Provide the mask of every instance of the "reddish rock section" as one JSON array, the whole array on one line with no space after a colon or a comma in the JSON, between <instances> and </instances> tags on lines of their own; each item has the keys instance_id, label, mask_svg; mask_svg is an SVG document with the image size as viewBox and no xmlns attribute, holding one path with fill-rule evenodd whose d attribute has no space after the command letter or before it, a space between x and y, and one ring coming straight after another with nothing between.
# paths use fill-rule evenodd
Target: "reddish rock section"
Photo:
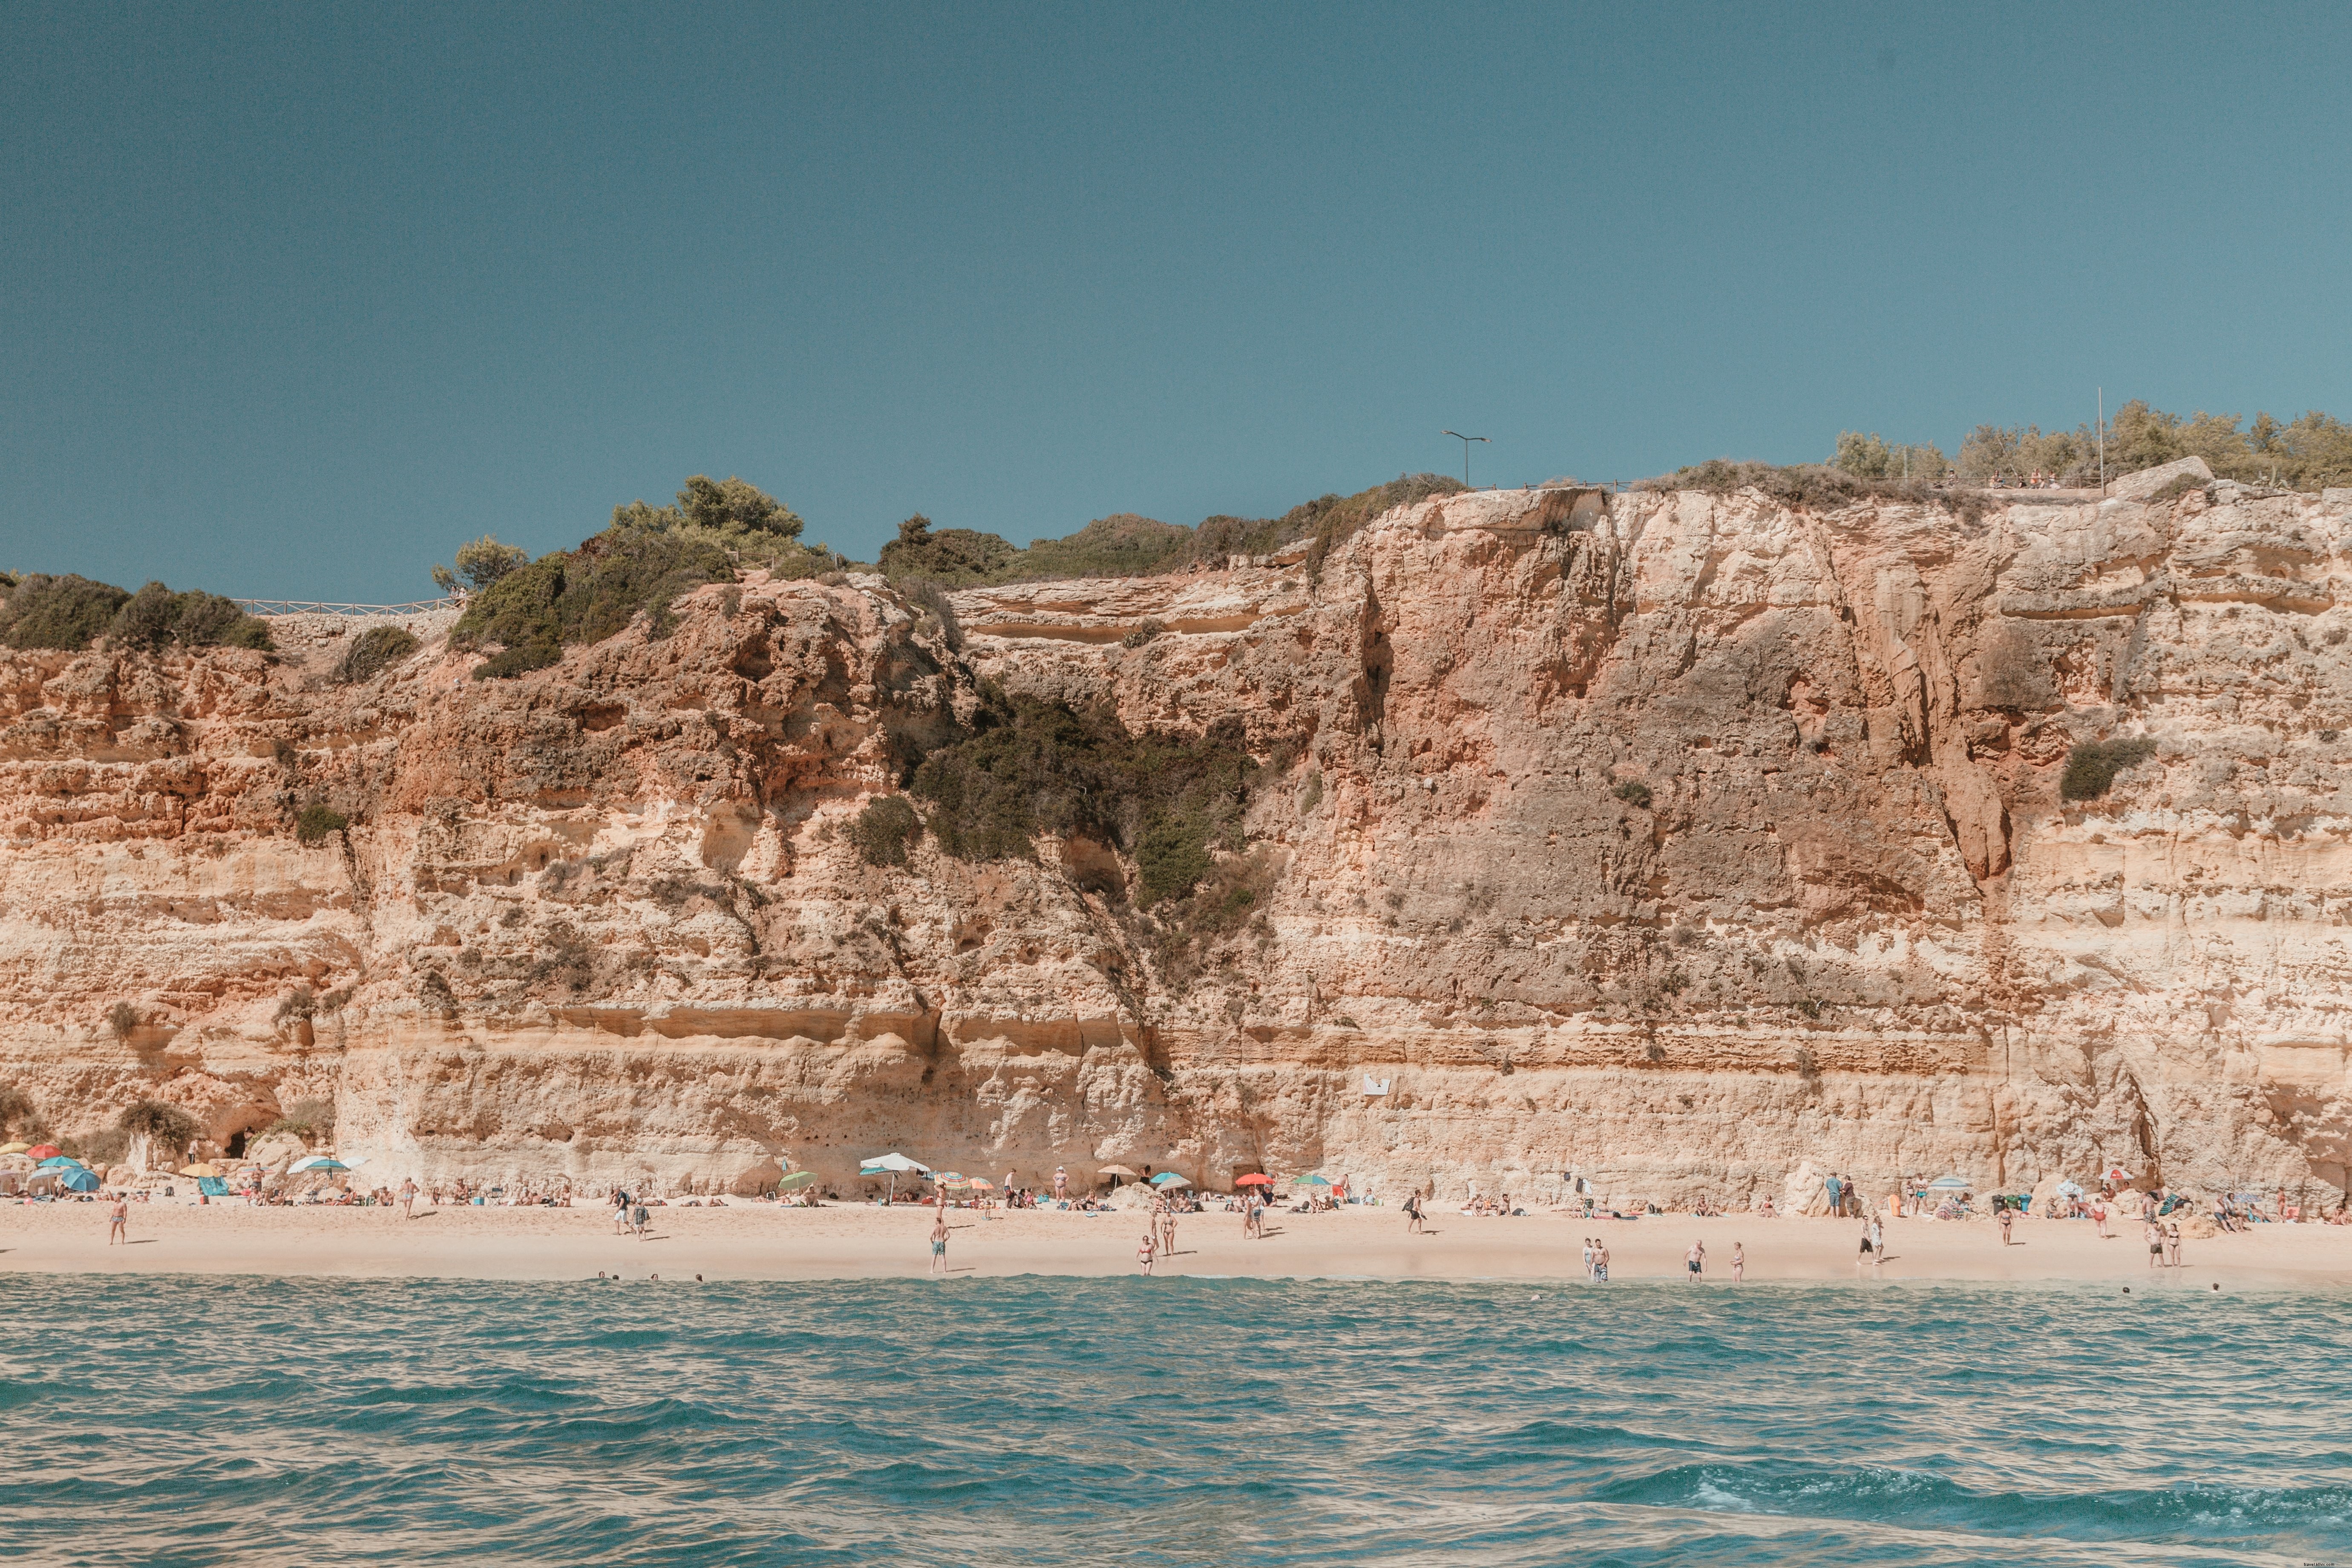
<instances>
[{"instance_id":1,"label":"reddish rock section","mask_svg":"<svg viewBox=\"0 0 2352 1568\"><path fill-rule=\"evenodd\" d=\"M1818 513L1742 494L1475 491L1392 511L1318 560L1300 551L1191 576L1024 584L954 595L952 628L868 578L698 589L667 639L635 629L516 681L479 681L438 640L365 685L337 685L333 626L281 626L282 657L9 654L0 660L0 979L12 1007L0 1062L61 1131L150 1094L188 1106L224 1142L310 1097L336 1102L341 1149L404 1172L753 1184L793 1164L842 1178L887 1146L977 1173L1148 1163L1220 1179L1246 1165L1543 1194L1574 1171L1609 1197L1782 1196L1791 1171L1941 1173L2023 1189L2116 1163L2180 1183L2343 1183L2352 1139L2346 1029L2352 708L2352 492L2270 496L2226 483L2164 500L2017 497L1982 514L1885 500ZM1149 920L1117 900L1135 869L1111 845L1045 842L1036 862L958 863L925 839L905 868L864 866L843 829L976 710L982 687L1115 707L1128 724L1197 732L1238 718L1264 773L1248 819L1269 883L1258 914L1183 977L1161 970ZM2058 775L2077 742L2143 735L2155 750L2094 802L2062 801ZM306 846L294 823L314 803L350 824Z\"/></svg>"}]
</instances>

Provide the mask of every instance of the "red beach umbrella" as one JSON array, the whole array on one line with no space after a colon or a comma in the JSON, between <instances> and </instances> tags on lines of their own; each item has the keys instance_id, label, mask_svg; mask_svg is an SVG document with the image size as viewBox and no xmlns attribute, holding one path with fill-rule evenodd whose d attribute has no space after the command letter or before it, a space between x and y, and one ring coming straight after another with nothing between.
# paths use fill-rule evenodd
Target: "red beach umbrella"
<instances>
[{"instance_id":1,"label":"red beach umbrella","mask_svg":"<svg viewBox=\"0 0 2352 1568\"><path fill-rule=\"evenodd\" d=\"M1251 1173L1236 1178L1234 1184L1238 1187L1242 1186L1261 1185L1270 1186L1274 1184L1271 1178L1262 1173Z\"/></svg>"},{"instance_id":2,"label":"red beach umbrella","mask_svg":"<svg viewBox=\"0 0 2352 1568\"><path fill-rule=\"evenodd\" d=\"M45 1143L26 1151L27 1156L37 1162L60 1155L62 1152L57 1145Z\"/></svg>"}]
</instances>

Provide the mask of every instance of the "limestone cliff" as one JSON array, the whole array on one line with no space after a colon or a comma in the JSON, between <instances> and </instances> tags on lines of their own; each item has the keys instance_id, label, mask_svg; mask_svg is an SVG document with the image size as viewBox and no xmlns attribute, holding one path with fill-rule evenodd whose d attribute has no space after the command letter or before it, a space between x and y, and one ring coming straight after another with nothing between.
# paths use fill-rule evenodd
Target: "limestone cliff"
<instances>
[{"instance_id":1,"label":"limestone cliff","mask_svg":"<svg viewBox=\"0 0 2352 1568\"><path fill-rule=\"evenodd\" d=\"M2115 1163L2182 1184L2344 1183L2352 1131L2346 1029L2352 708L2352 491L2267 495L2226 483L2178 496L2006 496L1985 510L1878 500L1819 513L1739 494L1477 491L1390 512L1316 562L1276 557L1196 575L1021 584L954 595L961 634L870 579L703 588L662 640L639 627L520 679L480 681L439 640L364 685L335 685L332 628L280 626L281 655L10 654L0 659L0 1067L63 1132L151 1094L190 1108L222 1142L302 1098L332 1097L342 1150L401 1172L754 1184L793 1164L846 1182L858 1156L893 1147L978 1174L1146 1163L1221 1181L1244 1166L1554 1194L1572 1168L1606 1195L1746 1201L1806 1162L1879 1181L1950 1170L2015 1190ZM1247 825L1272 877L1258 913L1181 979L1160 970L1117 845L1045 842L1037 861L958 862L925 838L904 868L865 865L843 829L973 711L983 685L1115 708L1129 726L1197 733L1234 718L1264 760ZM2095 801L2063 802L2056 783L2071 744L2131 735L2155 746ZM306 845L293 822L314 801L350 821Z\"/></svg>"}]
</instances>

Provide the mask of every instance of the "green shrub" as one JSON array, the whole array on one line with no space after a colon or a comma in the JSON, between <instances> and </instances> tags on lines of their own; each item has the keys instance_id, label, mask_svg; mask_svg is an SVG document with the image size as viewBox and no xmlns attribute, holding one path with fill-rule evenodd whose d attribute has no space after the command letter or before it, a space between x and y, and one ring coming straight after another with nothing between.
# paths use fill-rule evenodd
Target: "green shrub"
<instances>
[{"instance_id":1,"label":"green shrub","mask_svg":"<svg viewBox=\"0 0 2352 1568\"><path fill-rule=\"evenodd\" d=\"M923 826L916 812L904 796L889 795L872 799L847 828L847 837L867 866L906 866L908 858L908 844L919 839Z\"/></svg>"},{"instance_id":2,"label":"green shrub","mask_svg":"<svg viewBox=\"0 0 2352 1568\"><path fill-rule=\"evenodd\" d=\"M1241 817L1254 773L1239 722L1227 720L1200 737L1130 733L1111 713L1021 698L983 709L977 734L933 752L916 771L909 791L934 807L928 824L945 853L965 859L1034 858L1034 837L1041 833L1082 834L1129 849L1138 858L1143 906L1188 894L1213 863L1212 847L1242 847Z\"/></svg>"},{"instance_id":3,"label":"green shrub","mask_svg":"<svg viewBox=\"0 0 2352 1568\"><path fill-rule=\"evenodd\" d=\"M508 677L558 663L563 644L596 643L627 627L640 612L647 616L649 636L664 637L676 624L670 601L700 584L733 580L735 567L725 551L710 542L632 529L614 529L583 542L577 551L552 552L498 581L471 602L450 636L451 647L472 649L498 644L503 650L473 670L475 679Z\"/></svg>"},{"instance_id":4,"label":"green shrub","mask_svg":"<svg viewBox=\"0 0 2352 1568\"><path fill-rule=\"evenodd\" d=\"M954 587L1004 581L1016 554L1010 543L998 535L964 529L949 529L934 532L929 519L919 513L899 524L897 538L883 546L878 558L882 572L891 582L922 579Z\"/></svg>"},{"instance_id":5,"label":"green shrub","mask_svg":"<svg viewBox=\"0 0 2352 1568\"><path fill-rule=\"evenodd\" d=\"M919 514L900 525L899 535L880 552L881 570L897 584L927 578L955 587L1066 577L1143 575L1223 565L1229 556L1267 553L1301 540L1310 541L1307 568L1314 576L1329 550L1369 521L1393 507L1465 490L1462 482L1439 474L1413 474L1346 496L1327 494L1270 520L1215 515L1191 529L1126 512L1097 520L1067 537L1034 540L1020 550L998 534L961 529L934 530L929 519Z\"/></svg>"},{"instance_id":6,"label":"green shrub","mask_svg":"<svg viewBox=\"0 0 2352 1568\"><path fill-rule=\"evenodd\" d=\"M814 576L845 563L822 544L812 550L799 543L804 522L786 506L747 482L732 477L718 482L698 475L688 478L673 505L656 507L638 500L614 509L609 531L654 534L719 548L733 562L744 565L765 565L781 579Z\"/></svg>"},{"instance_id":7,"label":"green shrub","mask_svg":"<svg viewBox=\"0 0 2352 1568\"><path fill-rule=\"evenodd\" d=\"M931 616L939 623L944 639L951 649L962 650L964 641L960 624L945 589L935 580L926 578L910 581L901 586L908 599Z\"/></svg>"},{"instance_id":8,"label":"green shrub","mask_svg":"<svg viewBox=\"0 0 2352 1568\"><path fill-rule=\"evenodd\" d=\"M348 827L348 817L323 803L315 801L303 806L296 817L295 829L298 840L304 845L313 845Z\"/></svg>"},{"instance_id":9,"label":"green shrub","mask_svg":"<svg viewBox=\"0 0 2352 1568\"><path fill-rule=\"evenodd\" d=\"M131 596L126 590L71 574L56 576L34 573L13 587L0 605L0 640L18 649L82 650L110 626L118 611Z\"/></svg>"},{"instance_id":10,"label":"green shrub","mask_svg":"<svg viewBox=\"0 0 2352 1568\"><path fill-rule=\"evenodd\" d=\"M271 647L266 624L244 612L233 600L199 591L175 593L159 582L149 582L121 605L107 629L110 638L123 647L156 653L170 646L187 647L226 646L267 650Z\"/></svg>"},{"instance_id":11,"label":"green shrub","mask_svg":"<svg viewBox=\"0 0 2352 1568\"><path fill-rule=\"evenodd\" d=\"M325 1099L310 1098L298 1100L286 1107L281 1116L263 1130L267 1133L285 1133L296 1136L310 1143L331 1141L336 1124L336 1110L332 1101Z\"/></svg>"},{"instance_id":12,"label":"green shrub","mask_svg":"<svg viewBox=\"0 0 2352 1568\"><path fill-rule=\"evenodd\" d=\"M1194 531L1130 513L1121 513L1091 521L1076 532L1055 540L1034 540L1021 554L1017 574L1022 578L1141 576L1159 571L1185 552Z\"/></svg>"},{"instance_id":13,"label":"green shrub","mask_svg":"<svg viewBox=\"0 0 2352 1568\"><path fill-rule=\"evenodd\" d=\"M1638 809L1649 809L1653 799L1653 792L1646 784L1637 781L1628 781L1619 784L1612 792L1615 797L1634 806Z\"/></svg>"},{"instance_id":14,"label":"green shrub","mask_svg":"<svg viewBox=\"0 0 2352 1568\"><path fill-rule=\"evenodd\" d=\"M370 628L354 640L337 667L336 679L346 685L363 682L414 654L422 645L416 636L397 626L380 626Z\"/></svg>"},{"instance_id":15,"label":"green shrub","mask_svg":"<svg viewBox=\"0 0 2352 1568\"><path fill-rule=\"evenodd\" d=\"M1658 491L1693 490L1721 495L1752 488L1789 507L1814 510L1832 510L1873 498L1937 505L1970 520L1982 513L1988 502L1974 489L1938 488L1919 478L1905 480L1862 478L1830 465L1778 466L1718 458L1677 469L1673 475L1641 482L1639 489Z\"/></svg>"},{"instance_id":16,"label":"green shrub","mask_svg":"<svg viewBox=\"0 0 2352 1568\"><path fill-rule=\"evenodd\" d=\"M182 1109L152 1099L139 1100L124 1110L117 1118L115 1127L128 1137L144 1136L160 1150L171 1150L174 1154L185 1149L200 1131L196 1121Z\"/></svg>"},{"instance_id":17,"label":"green shrub","mask_svg":"<svg viewBox=\"0 0 2352 1568\"><path fill-rule=\"evenodd\" d=\"M2098 798L2105 794L2118 773L2155 756L2156 743L2152 739L2142 737L2120 740L2080 742L2071 749L2060 780L2060 794L2064 800L2080 801Z\"/></svg>"},{"instance_id":18,"label":"green shrub","mask_svg":"<svg viewBox=\"0 0 2352 1568\"><path fill-rule=\"evenodd\" d=\"M121 1162L128 1149L130 1136L118 1127L104 1129L79 1138L61 1138L55 1140L65 1153L100 1172Z\"/></svg>"}]
</instances>

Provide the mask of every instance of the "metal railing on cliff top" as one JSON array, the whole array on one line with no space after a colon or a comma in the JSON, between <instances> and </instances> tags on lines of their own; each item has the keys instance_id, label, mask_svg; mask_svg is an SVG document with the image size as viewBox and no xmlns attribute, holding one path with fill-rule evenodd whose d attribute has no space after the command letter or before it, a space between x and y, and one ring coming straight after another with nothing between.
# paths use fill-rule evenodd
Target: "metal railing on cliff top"
<instances>
[{"instance_id":1,"label":"metal railing on cliff top","mask_svg":"<svg viewBox=\"0 0 2352 1568\"><path fill-rule=\"evenodd\" d=\"M327 602L240 598L233 601L254 616L316 614L345 617L393 616L415 615L446 609L462 608L466 601L461 596L449 596L428 601L377 605Z\"/></svg>"}]
</instances>

